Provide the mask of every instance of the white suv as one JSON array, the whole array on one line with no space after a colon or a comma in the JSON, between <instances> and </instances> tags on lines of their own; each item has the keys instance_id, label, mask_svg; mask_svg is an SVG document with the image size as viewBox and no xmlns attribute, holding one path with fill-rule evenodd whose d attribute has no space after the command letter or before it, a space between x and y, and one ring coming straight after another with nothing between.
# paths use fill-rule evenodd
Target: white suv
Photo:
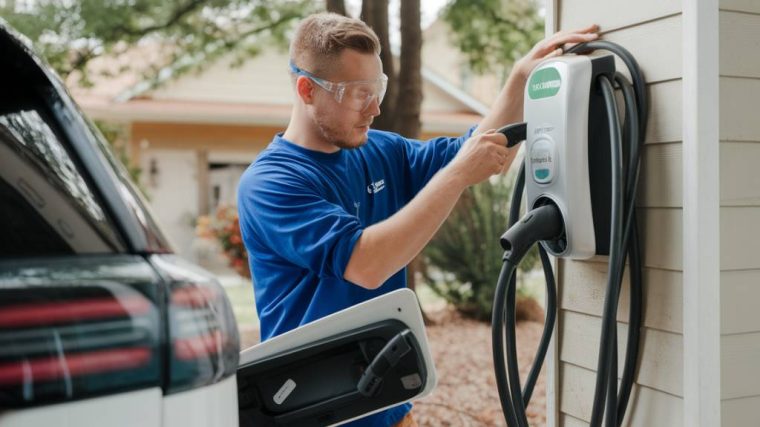
<instances>
[{"instance_id":1,"label":"white suv","mask_svg":"<svg viewBox=\"0 0 760 427\"><path fill-rule=\"evenodd\" d=\"M0 141L0 426L182 426L237 425L237 390L235 377L239 356L239 337L230 304L213 276L173 255L170 247L120 165L114 161L102 138L77 109L58 79L21 38L0 22Z\"/></svg>"}]
</instances>

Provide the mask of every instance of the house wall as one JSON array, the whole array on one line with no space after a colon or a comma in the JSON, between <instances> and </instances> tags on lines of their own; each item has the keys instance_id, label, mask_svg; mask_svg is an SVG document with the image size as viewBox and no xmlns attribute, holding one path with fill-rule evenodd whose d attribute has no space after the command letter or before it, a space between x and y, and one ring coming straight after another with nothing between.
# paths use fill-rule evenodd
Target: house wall
<instances>
[{"instance_id":1,"label":"house wall","mask_svg":"<svg viewBox=\"0 0 760 427\"><path fill-rule=\"evenodd\" d=\"M188 259L203 263L208 256L195 237L194 223L198 216L209 212L213 184L225 179L224 200L230 200L230 186L235 187L228 177L219 176L219 171L208 171L208 163L225 163L239 165L249 164L260 151L264 149L278 129L263 127L156 123L134 123L131 130L132 161L142 168L141 182L148 194L152 210L179 254ZM203 264L211 268L216 265Z\"/></svg>"},{"instance_id":2,"label":"house wall","mask_svg":"<svg viewBox=\"0 0 760 427\"><path fill-rule=\"evenodd\" d=\"M637 379L624 426L683 426L683 323L682 285L683 277L682 248L683 203L682 178L682 28L681 5L679 1L644 0L637 2L618 0L601 2L593 0L557 0L553 13L560 30L579 28L597 22L605 39L623 45L636 57L647 81L650 98L649 122L642 159L642 172L637 206L644 268L645 308ZM591 414L607 268L607 257L595 257L585 261L558 260L558 280L560 309L557 328L556 383L557 390L555 414L558 426L587 426ZM619 367L623 364L629 300L627 275L623 287L618 315L619 351ZM626 70L619 61L618 70Z\"/></svg>"},{"instance_id":3,"label":"house wall","mask_svg":"<svg viewBox=\"0 0 760 427\"><path fill-rule=\"evenodd\" d=\"M501 90L503 82L498 74L477 74L471 71L465 56L456 49L452 49L453 42L452 31L445 21L439 19L424 31L423 38L422 63L432 71L487 105L491 105Z\"/></svg>"},{"instance_id":4,"label":"house wall","mask_svg":"<svg viewBox=\"0 0 760 427\"><path fill-rule=\"evenodd\" d=\"M166 235L170 240L179 254L189 259L193 259L191 249L193 237L193 223L198 214L198 160L195 152L188 150L171 150L157 148L148 150L143 157L140 166L144 172L141 177L143 187L147 189L151 207Z\"/></svg>"},{"instance_id":5,"label":"house wall","mask_svg":"<svg viewBox=\"0 0 760 427\"><path fill-rule=\"evenodd\" d=\"M209 170L209 183L210 195L209 206L212 212L216 208L224 206L237 206L237 193L240 180L248 165L247 164L231 163L225 162L228 166L216 169Z\"/></svg>"},{"instance_id":6,"label":"house wall","mask_svg":"<svg viewBox=\"0 0 760 427\"><path fill-rule=\"evenodd\" d=\"M294 95L291 77L288 67L288 52L267 47L254 57L248 59L240 66L234 66L235 59L229 55L198 71L167 82L149 93L152 98L158 100L175 100L202 102L277 105L292 105ZM426 80L423 80L423 101L420 109L425 112L470 112L469 108ZM440 46L434 45L440 58L450 57L452 49L447 43ZM426 58L433 60L427 55L428 50L424 50ZM449 39L442 38L443 43Z\"/></svg>"},{"instance_id":7,"label":"house wall","mask_svg":"<svg viewBox=\"0 0 760 427\"><path fill-rule=\"evenodd\" d=\"M760 257L755 244L760 237L760 177L752 173L760 162L760 70L760 3L753 0L721 0L719 16L720 46L719 79L720 101L720 200L721 354L721 419L724 426L756 425L760 417L760 315L756 304L760 299Z\"/></svg>"},{"instance_id":8,"label":"house wall","mask_svg":"<svg viewBox=\"0 0 760 427\"><path fill-rule=\"evenodd\" d=\"M291 79L287 61L288 55L286 51L270 48L266 48L240 65L235 65L235 58L230 54L216 61L209 66L192 72L178 79L170 81L151 92L151 97L158 99L245 103L254 102L265 104L291 104L293 95Z\"/></svg>"}]
</instances>

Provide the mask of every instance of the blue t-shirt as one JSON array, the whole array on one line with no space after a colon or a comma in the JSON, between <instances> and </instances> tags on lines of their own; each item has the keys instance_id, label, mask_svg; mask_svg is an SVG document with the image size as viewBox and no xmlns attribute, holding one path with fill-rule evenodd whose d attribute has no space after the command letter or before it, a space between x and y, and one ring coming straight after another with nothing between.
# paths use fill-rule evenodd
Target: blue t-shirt
<instances>
[{"instance_id":1,"label":"blue t-shirt","mask_svg":"<svg viewBox=\"0 0 760 427\"><path fill-rule=\"evenodd\" d=\"M406 286L405 269L401 269L375 290L368 290L344 280L343 276L354 247L364 228L390 217L412 199L436 173L454 157L464 141L471 134L472 129L463 136L456 138L441 137L425 142L407 139L397 134L370 129L367 143L356 149L342 149L334 153L324 153L303 148L277 135L242 176L238 193L238 204L241 232L249 256L262 341L296 328L302 325L378 296ZM409 411L412 405L404 404L359 420L351 425L386 427L395 424Z\"/></svg>"}]
</instances>

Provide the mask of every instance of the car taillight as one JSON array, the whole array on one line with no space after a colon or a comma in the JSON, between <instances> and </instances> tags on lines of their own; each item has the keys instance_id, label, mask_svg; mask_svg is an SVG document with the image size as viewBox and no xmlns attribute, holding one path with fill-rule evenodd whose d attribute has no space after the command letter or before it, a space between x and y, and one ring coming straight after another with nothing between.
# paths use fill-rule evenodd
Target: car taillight
<instances>
[{"instance_id":1,"label":"car taillight","mask_svg":"<svg viewBox=\"0 0 760 427\"><path fill-rule=\"evenodd\" d=\"M160 318L157 289L153 286L105 282L67 286L42 286L19 289L1 289L0 297L0 407L20 407L76 399L146 387L159 386L161 381Z\"/></svg>"},{"instance_id":2,"label":"car taillight","mask_svg":"<svg viewBox=\"0 0 760 427\"><path fill-rule=\"evenodd\" d=\"M201 283L175 283L170 285L169 302L169 312L170 361L168 393L176 392L217 382L236 373L239 356L239 337L233 312L222 287L214 282L210 281Z\"/></svg>"}]
</instances>

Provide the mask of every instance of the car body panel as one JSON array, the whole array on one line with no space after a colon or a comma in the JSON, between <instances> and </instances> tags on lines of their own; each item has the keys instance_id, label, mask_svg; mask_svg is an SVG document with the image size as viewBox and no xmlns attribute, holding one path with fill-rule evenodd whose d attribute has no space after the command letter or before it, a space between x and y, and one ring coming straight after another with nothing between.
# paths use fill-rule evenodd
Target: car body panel
<instances>
[{"instance_id":1,"label":"car body panel","mask_svg":"<svg viewBox=\"0 0 760 427\"><path fill-rule=\"evenodd\" d=\"M162 392L159 387L72 402L50 405L18 411L0 411L0 426L5 427L82 427L97 426L120 427L162 427Z\"/></svg>"},{"instance_id":2,"label":"car body panel","mask_svg":"<svg viewBox=\"0 0 760 427\"><path fill-rule=\"evenodd\" d=\"M237 390L236 377L232 376L212 385L207 386L163 397L163 427L225 427L238 425L237 401Z\"/></svg>"}]
</instances>

